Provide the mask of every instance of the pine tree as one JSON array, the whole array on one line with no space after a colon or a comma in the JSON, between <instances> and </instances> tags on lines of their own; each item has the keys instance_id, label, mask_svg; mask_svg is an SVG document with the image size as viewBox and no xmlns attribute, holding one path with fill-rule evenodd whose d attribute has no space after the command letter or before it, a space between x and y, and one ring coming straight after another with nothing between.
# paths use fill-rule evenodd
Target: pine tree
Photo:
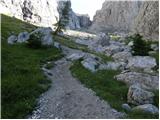
<instances>
[{"instance_id":1,"label":"pine tree","mask_svg":"<svg viewBox=\"0 0 160 120\"><path fill-rule=\"evenodd\" d=\"M54 34L56 34L63 31L61 30L64 29L65 29L67 24L68 24L69 20L69 16L70 6L70 1L66 1L64 8L63 8L59 17L59 19L57 23L53 25L57 26L56 30L55 30Z\"/></svg>"}]
</instances>

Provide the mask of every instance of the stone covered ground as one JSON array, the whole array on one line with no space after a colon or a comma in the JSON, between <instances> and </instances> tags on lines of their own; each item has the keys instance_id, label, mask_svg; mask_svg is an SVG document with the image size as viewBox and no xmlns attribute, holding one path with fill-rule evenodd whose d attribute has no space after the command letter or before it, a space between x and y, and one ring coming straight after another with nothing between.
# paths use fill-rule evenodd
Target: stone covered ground
<instances>
[{"instance_id":1,"label":"stone covered ground","mask_svg":"<svg viewBox=\"0 0 160 120\"><path fill-rule=\"evenodd\" d=\"M31 33L20 33L26 36L29 34L33 34L38 31L43 32L45 36L42 42L45 45L54 44L54 46L63 51L64 57L58 61L54 62L54 66L49 69L44 65L42 69L48 78L50 78L52 82L50 89L40 96L38 100L38 104L36 108L31 115L28 116L28 118L121 118L126 116L126 113L122 112L119 112L111 107L106 101L100 99L92 90L87 88L83 85L75 78L72 75L69 69L74 62L74 61L81 60L81 65L93 73L95 73L100 70L117 70L122 71L114 77L117 81L121 81L125 83L129 88L127 96L127 103L122 104L122 108L128 111L132 111L141 110L153 114L158 114L159 110L154 104L155 91L158 91L159 87L158 65L156 59L150 56L132 56L131 49L132 44L133 46L133 41L126 41L127 34L122 33L118 33L110 34L106 35L105 33L93 34L86 32L77 31L73 31L69 30L58 36L60 38L66 39L66 41L56 40L57 36L53 36L54 42L52 42L51 35L51 29L47 28L38 29ZM16 42L25 42L28 38L19 39L18 41L13 41L16 36L12 36L8 39L8 43L12 44ZM151 44L152 50L150 54L156 53L158 50L158 44ZM110 61L105 60L103 56L110 58ZM134 107L128 105L133 103ZM51 60L48 64L52 63Z\"/></svg>"}]
</instances>

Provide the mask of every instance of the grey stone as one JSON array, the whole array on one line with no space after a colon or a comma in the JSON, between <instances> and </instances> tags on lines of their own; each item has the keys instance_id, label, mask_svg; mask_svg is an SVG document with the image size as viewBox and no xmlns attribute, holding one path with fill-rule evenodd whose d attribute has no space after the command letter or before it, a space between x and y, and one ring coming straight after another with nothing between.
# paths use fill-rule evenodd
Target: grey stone
<instances>
[{"instance_id":1,"label":"grey stone","mask_svg":"<svg viewBox=\"0 0 160 120\"><path fill-rule=\"evenodd\" d=\"M151 49L155 50L153 51L158 51L159 49L159 48L158 44L151 44Z\"/></svg>"},{"instance_id":2,"label":"grey stone","mask_svg":"<svg viewBox=\"0 0 160 120\"><path fill-rule=\"evenodd\" d=\"M13 44L17 42L17 36L13 35L12 34L9 38L8 36L7 42L8 40L8 44Z\"/></svg>"},{"instance_id":3,"label":"grey stone","mask_svg":"<svg viewBox=\"0 0 160 120\"><path fill-rule=\"evenodd\" d=\"M143 86L145 86L149 89L154 90L158 90L159 88L159 76L157 75L158 76L154 75L150 75L145 73L131 72L124 72L126 73L122 73L120 74L115 76L117 80L121 81L125 83L130 86L134 84L139 84Z\"/></svg>"},{"instance_id":4,"label":"grey stone","mask_svg":"<svg viewBox=\"0 0 160 120\"><path fill-rule=\"evenodd\" d=\"M96 36L95 40L96 40L98 45L104 46L108 46L110 43L109 44L110 38L110 36L108 36L104 33L100 33Z\"/></svg>"},{"instance_id":5,"label":"grey stone","mask_svg":"<svg viewBox=\"0 0 160 120\"><path fill-rule=\"evenodd\" d=\"M146 104L138 106L137 106L133 108L132 107L132 111L142 111L148 113L155 114L159 114L159 109L155 106L151 104Z\"/></svg>"},{"instance_id":6,"label":"grey stone","mask_svg":"<svg viewBox=\"0 0 160 120\"><path fill-rule=\"evenodd\" d=\"M54 42L54 47L59 48L57 49L61 49L61 44L57 42Z\"/></svg>"},{"instance_id":7,"label":"grey stone","mask_svg":"<svg viewBox=\"0 0 160 120\"><path fill-rule=\"evenodd\" d=\"M151 69L156 66L156 62L155 58L148 56L135 56L133 57L132 57L128 59L128 63L127 68L132 69L130 70L139 69L143 70L146 69Z\"/></svg>"},{"instance_id":8,"label":"grey stone","mask_svg":"<svg viewBox=\"0 0 160 120\"><path fill-rule=\"evenodd\" d=\"M123 62L127 62L130 57L132 57L132 54L129 52L119 52L117 53L112 56L114 60Z\"/></svg>"},{"instance_id":9,"label":"grey stone","mask_svg":"<svg viewBox=\"0 0 160 120\"><path fill-rule=\"evenodd\" d=\"M96 72L98 68L98 64L99 65L97 60L96 60L93 58L89 57L89 58L84 59L81 63L84 67L92 72Z\"/></svg>"},{"instance_id":10,"label":"grey stone","mask_svg":"<svg viewBox=\"0 0 160 120\"><path fill-rule=\"evenodd\" d=\"M48 27L49 28L39 28L30 33L30 35L37 33L41 33L42 34L42 38L41 39L42 45L46 45L50 46L54 44L53 42L52 33L53 32L52 29Z\"/></svg>"},{"instance_id":11,"label":"grey stone","mask_svg":"<svg viewBox=\"0 0 160 120\"><path fill-rule=\"evenodd\" d=\"M141 105L146 104L153 103L153 99L154 95L153 93L145 90L141 88L140 87L138 84L133 84L135 85L130 86L127 97L128 102L133 104L136 105Z\"/></svg>"},{"instance_id":12,"label":"grey stone","mask_svg":"<svg viewBox=\"0 0 160 120\"><path fill-rule=\"evenodd\" d=\"M71 54L71 55L67 57L67 59L72 61L77 60L83 58L85 54L83 53L75 53Z\"/></svg>"},{"instance_id":13,"label":"grey stone","mask_svg":"<svg viewBox=\"0 0 160 120\"><path fill-rule=\"evenodd\" d=\"M108 56L110 56L116 53L124 51L123 50L123 48L121 46L112 44L109 46L105 47L105 54Z\"/></svg>"},{"instance_id":14,"label":"grey stone","mask_svg":"<svg viewBox=\"0 0 160 120\"><path fill-rule=\"evenodd\" d=\"M17 42L20 43L26 42L30 37L30 34L27 32L23 32L19 33Z\"/></svg>"},{"instance_id":15,"label":"grey stone","mask_svg":"<svg viewBox=\"0 0 160 120\"><path fill-rule=\"evenodd\" d=\"M128 104L124 103L126 104L122 104L122 108L126 110L127 111L131 111L131 108Z\"/></svg>"}]
</instances>

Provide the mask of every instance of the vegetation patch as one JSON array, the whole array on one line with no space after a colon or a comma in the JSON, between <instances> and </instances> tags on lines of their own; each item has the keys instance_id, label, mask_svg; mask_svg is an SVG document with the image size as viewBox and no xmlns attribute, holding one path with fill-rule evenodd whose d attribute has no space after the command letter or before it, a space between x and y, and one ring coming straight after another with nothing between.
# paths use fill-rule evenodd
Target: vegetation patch
<instances>
[{"instance_id":1,"label":"vegetation patch","mask_svg":"<svg viewBox=\"0 0 160 120\"><path fill-rule=\"evenodd\" d=\"M27 114L29 114L33 109L36 104L36 98L43 92L48 89L50 82L44 75L41 69L40 65L44 63L48 60L55 60L59 59L62 55L60 51L59 50L55 48L37 49L31 49L27 47L26 48L26 44L19 44L11 45L7 44L7 39L11 34L12 33L17 34L20 32L26 31L30 32L37 28L36 27L27 23L21 21L15 18L8 17L4 15L1 15L2 21L2 42L1 40L2 46L1 48L2 52L2 57L1 61L2 65L1 76L1 104L1 112L2 118L9 118L7 119L16 118L25 118Z\"/></svg>"}]
</instances>

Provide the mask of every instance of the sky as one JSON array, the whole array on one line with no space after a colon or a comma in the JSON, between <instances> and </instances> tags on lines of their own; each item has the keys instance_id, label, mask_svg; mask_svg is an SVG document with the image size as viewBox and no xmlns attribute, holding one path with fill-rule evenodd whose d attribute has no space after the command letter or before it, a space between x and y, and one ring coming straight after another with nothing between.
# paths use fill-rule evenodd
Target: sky
<instances>
[{"instance_id":1,"label":"sky","mask_svg":"<svg viewBox=\"0 0 160 120\"><path fill-rule=\"evenodd\" d=\"M88 14L89 15L91 20L93 19L93 17L98 9L101 9L102 5L105 0L71 0L72 8L74 12L81 14Z\"/></svg>"}]
</instances>

